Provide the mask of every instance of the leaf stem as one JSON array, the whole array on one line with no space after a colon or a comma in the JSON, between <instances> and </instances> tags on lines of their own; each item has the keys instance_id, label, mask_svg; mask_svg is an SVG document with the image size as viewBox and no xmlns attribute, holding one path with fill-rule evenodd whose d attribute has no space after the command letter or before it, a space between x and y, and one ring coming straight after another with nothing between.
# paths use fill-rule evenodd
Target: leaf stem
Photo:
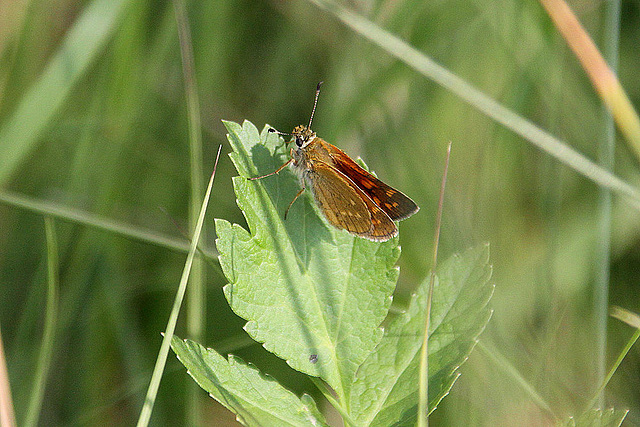
<instances>
[{"instance_id":1,"label":"leaf stem","mask_svg":"<svg viewBox=\"0 0 640 427\"><path fill-rule=\"evenodd\" d=\"M346 426L355 426L357 425L342 406L338 400L334 397L332 392L330 388L320 378L314 377L309 377L319 390L329 402L341 415Z\"/></svg>"},{"instance_id":2,"label":"leaf stem","mask_svg":"<svg viewBox=\"0 0 640 427\"><path fill-rule=\"evenodd\" d=\"M605 53L609 62L609 66L600 53L596 45L565 1L561 0L539 0L542 4L567 43L581 63L586 73L603 102L610 111L626 141L635 154L636 158L640 160L640 119L631 102L615 73L615 68L617 64L617 56L619 32L620 8L619 0L612 0L605 2Z\"/></svg>"},{"instance_id":3,"label":"leaf stem","mask_svg":"<svg viewBox=\"0 0 640 427\"><path fill-rule=\"evenodd\" d=\"M607 330L609 303L609 289L611 262L612 197L610 189L600 187L598 193L597 218L598 222L594 264L596 268L594 285L593 312L595 323L596 379L604 384L598 393L600 406L604 407L605 402L604 387L609 380L605 378L607 339ZM605 3L605 20L603 53L607 57L612 73L617 69L620 28L620 17L621 9L620 0L610 0ZM613 115L606 105L602 105L603 124L602 136L598 145L597 159L600 166L610 171L614 170L616 132ZM635 152L638 156L638 143L632 145L636 148ZM636 134L636 143L640 141Z\"/></svg>"},{"instance_id":4,"label":"leaf stem","mask_svg":"<svg viewBox=\"0 0 640 427\"><path fill-rule=\"evenodd\" d=\"M40 413L47 378L52 358L57 320L58 306L58 248L54 220L50 217L45 217L45 230L47 246L47 296L46 301L44 330L41 349L39 355L33 382L32 390L26 417L24 425L28 427L37 425Z\"/></svg>"},{"instance_id":5,"label":"leaf stem","mask_svg":"<svg viewBox=\"0 0 640 427\"><path fill-rule=\"evenodd\" d=\"M7 370L6 359L1 334L0 335L0 425L4 427L12 427L16 426L14 408L9 380L8 369Z\"/></svg>"},{"instance_id":6,"label":"leaf stem","mask_svg":"<svg viewBox=\"0 0 640 427\"><path fill-rule=\"evenodd\" d=\"M430 320L432 300L435 282L439 241L445 189L447 178L452 143L449 142L446 155L445 162L440 191L434 239L432 267L430 275L430 279L425 318L425 323L423 335L423 341L420 358L419 398L418 405L418 420L417 425L421 427L427 427L429 411L428 404L428 343Z\"/></svg>"},{"instance_id":7,"label":"leaf stem","mask_svg":"<svg viewBox=\"0 0 640 427\"><path fill-rule=\"evenodd\" d=\"M601 385L588 404L585 409L585 412L591 409L595 406L602 400L601 397L602 393L616 371L630 350L631 348L640 337L640 323L637 315L619 307L612 307L611 312L611 316L616 318L636 328L635 332L629 340L619 355L616 361L611 368L606 376L603 380ZM628 320L632 318L632 322Z\"/></svg>"},{"instance_id":8,"label":"leaf stem","mask_svg":"<svg viewBox=\"0 0 640 427\"><path fill-rule=\"evenodd\" d=\"M180 44L185 94L187 103L189 132L190 174L189 223L190 233L194 230L197 223L200 202L203 190L203 161L200 111L199 105L193 48L185 0L174 0L173 3ZM198 258L194 260L187 297L187 330L189 337L200 342L204 334L206 314L206 270L202 259ZM201 425L199 418L201 411L199 393L197 386L191 383L188 393L187 425ZM206 237L206 226L202 232Z\"/></svg>"},{"instance_id":9,"label":"leaf stem","mask_svg":"<svg viewBox=\"0 0 640 427\"><path fill-rule=\"evenodd\" d=\"M187 289L187 285L197 246L203 226L207 207L211 193L222 146L220 144L218 151L214 167L200 211L194 234L187 257L180 282L164 335L142 410L137 425L139 427L146 427L149 422L166 362L172 338L174 334L180 309Z\"/></svg>"}]
</instances>

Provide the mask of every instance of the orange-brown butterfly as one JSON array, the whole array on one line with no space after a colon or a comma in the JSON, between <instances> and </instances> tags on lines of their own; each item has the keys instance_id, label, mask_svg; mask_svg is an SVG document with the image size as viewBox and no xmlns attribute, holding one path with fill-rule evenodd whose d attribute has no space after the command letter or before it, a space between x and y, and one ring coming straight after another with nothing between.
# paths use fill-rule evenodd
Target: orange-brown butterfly
<instances>
[{"instance_id":1,"label":"orange-brown butterfly","mask_svg":"<svg viewBox=\"0 0 640 427\"><path fill-rule=\"evenodd\" d=\"M289 209L308 185L317 204L329 223L336 227L347 231L355 235L375 241L386 241L398 235L398 228L394 221L406 219L418 211L419 207L408 197L401 192L387 185L362 168L340 149L318 137L311 129L311 124L315 111L322 81L317 86L313 108L308 126L300 125L294 128L291 134L279 132L274 129L268 129L280 135L291 135L295 145L290 152L291 158L274 172L261 176L248 179L255 180L277 174L289 164L300 180L302 187L291 202L285 212L285 219Z\"/></svg>"}]
</instances>

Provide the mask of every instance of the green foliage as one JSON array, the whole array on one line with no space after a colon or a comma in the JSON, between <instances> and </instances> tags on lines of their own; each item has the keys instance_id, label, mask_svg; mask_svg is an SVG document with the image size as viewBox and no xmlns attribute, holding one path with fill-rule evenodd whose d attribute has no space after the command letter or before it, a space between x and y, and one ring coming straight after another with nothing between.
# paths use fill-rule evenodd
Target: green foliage
<instances>
[{"instance_id":1,"label":"green foliage","mask_svg":"<svg viewBox=\"0 0 640 427\"><path fill-rule=\"evenodd\" d=\"M233 179L239 205L246 217L251 233L224 220L216 220L221 265L230 282L225 288L225 294L233 310L249 322L244 327L250 335L297 370L326 381L336 393L341 412L357 425L407 425L415 418L421 339L429 280L420 285L406 312L393 319L383 334L379 326L387 315L398 271L394 266L399 254L397 239L382 243L365 240L328 226L306 198L303 206L284 222L281 211L287 204L287 194L294 195L296 182L289 172L257 181L249 181L245 177L264 173L284 160L285 154L276 152L283 142L267 133L268 125L260 134L249 121L241 125L226 122L233 151L231 157L242 176ZM488 246L450 258L440 266L432 308L429 355L430 410L449 392L458 375L458 368L468 356L491 315L487 305L494 288L489 283ZM264 407L246 407L246 390L267 386L250 378L236 374L234 366L244 366L231 357L228 362L212 350L205 351L195 343L174 341L174 349L197 382L214 397L245 420L260 420L266 415ZM301 403L295 398L284 414L298 414ZM270 380L268 389L285 392ZM262 163L267 170L253 165Z\"/></svg>"},{"instance_id":2,"label":"green foliage","mask_svg":"<svg viewBox=\"0 0 640 427\"><path fill-rule=\"evenodd\" d=\"M0 187L4 186L12 174L37 143L37 139L61 106L77 81L104 46L106 40L114 31L118 15L126 3L125 1L100 0L91 2L70 30L62 46L45 71L24 97L15 112L0 128L0 157L4 159L4 164L0 171Z\"/></svg>"},{"instance_id":3,"label":"green foliage","mask_svg":"<svg viewBox=\"0 0 640 427\"><path fill-rule=\"evenodd\" d=\"M186 2L202 116L204 176L210 173L218 144L229 150L222 118L268 122L284 132L308 121L316 83L325 80L314 122L314 131L352 156L362 156L384 181L410 195L421 207L420 213L399 224L402 255L393 305L407 307L417 284L428 272L431 257L425 255L425 236L431 236L446 143L454 142L441 233L441 254L450 254L477 242L489 241L496 290L490 306L495 310L481 344L463 367L463 375L431 416L438 426L544 424L568 414L579 415L592 399L630 410L625 423L640 424L640 354L632 347L622 364L614 361L636 330L611 320L606 330L607 364L598 362L603 335L591 326L606 323L605 301L595 311L593 286L608 270L609 302L630 309L639 306L640 214L614 195L609 219L599 213L600 188L488 117L487 108L476 109L397 58L398 49L385 50L310 1L210 1ZM52 350L53 369L48 370L39 420L48 425L135 425L188 249L190 176L199 170L190 163L185 88L174 2L102 0L0 1L0 287L0 325L18 426L25 425L44 330L47 275L42 215L54 215L59 244L59 313ZM335 1L407 43L415 50L594 161L609 126L592 85L538 0L357 2ZM197 309L207 323L202 343L253 362L299 396L310 388L309 380L250 339L220 289L229 281L215 267L206 272L207 292ZM633 103L640 106L640 3L623 1L620 31L606 34L606 10L618 1L567 2L599 46L608 46L619 35L619 76ZM189 389L198 387L175 358L169 358L152 417L151 425L190 425L194 408L184 401ZM238 173L225 155L220 163L208 215L245 225L230 180ZM638 164L618 137L613 174L638 186ZM266 179L260 185L281 184L277 205L280 216L299 187L287 171ZM304 197L296 202L283 228L297 233L314 208ZM225 427L230 412L199 392L209 422ZM208 258L217 260L212 223L201 241ZM286 149L260 166L260 172L272 172L286 156ZM601 395L597 372L616 371ZM186 328L186 305L178 323L178 335L195 339ZM262 150L269 155L277 141L271 134ZM594 256L600 251L611 255L610 262ZM611 234L610 250L601 235Z\"/></svg>"},{"instance_id":4,"label":"green foliage","mask_svg":"<svg viewBox=\"0 0 640 427\"><path fill-rule=\"evenodd\" d=\"M558 425L565 427L618 427L621 425L629 411L627 410L613 410L615 409L601 410L597 409L595 410L591 410L576 418L571 417Z\"/></svg>"},{"instance_id":5,"label":"green foliage","mask_svg":"<svg viewBox=\"0 0 640 427\"><path fill-rule=\"evenodd\" d=\"M297 370L323 379L343 398L347 396L356 370L382 337L380 325L386 316L398 274L395 264L400 254L397 238L381 244L362 239L332 228L317 213L310 199L306 197L291 209L287 220L282 219L284 210L299 189L298 184L289 171L257 181L248 181L246 176L256 176L273 171L285 161L283 151L276 155L276 150L283 147L282 140L263 130L261 135L249 121L241 126L226 122L233 151L231 157L241 176L233 179L239 206L246 217L251 233L224 220L216 220L217 244L221 266L230 283L223 289L231 308L248 322L245 329L252 337ZM317 364L310 361L311 355L317 356Z\"/></svg>"},{"instance_id":6,"label":"green foliage","mask_svg":"<svg viewBox=\"0 0 640 427\"><path fill-rule=\"evenodd\" d=\"M434 290L429 337L429 409L431 413L451 388L458 376L458 368L467 358L490 317L491 311L486 307L494 288L489 282L491 272L488 245L480 248L468 250L459 256L455 255L444 262L437 268L437 279ZM393 320L385 331L383 340L360 368L350 398L350 407L353 412L360 414L358 425L389 426L400 420L397 425L408 425L414 422L418 397L419 365L420 350L422 342L419 338L423 332L429 283L428 278L418 288L407 311Z\"/></svg>"},{"instance_id":7,"label":"green foliage","mask_svg":"<svg viewBox=\"0 0 640 427\"><path fill-rule=\"evenodd\" d=\"M260 374L254 366L248 365L238 358L232 355L226 360L212 349L206 349L199 344L189 340L182 340L174 336L172 343L172 348L195 381L214 398L236 414L238 421L247 426L326 426L325 418L319 413L311 396L305 395L299 398L278 384L273 378Z\"/></svg>"}]
</instances>

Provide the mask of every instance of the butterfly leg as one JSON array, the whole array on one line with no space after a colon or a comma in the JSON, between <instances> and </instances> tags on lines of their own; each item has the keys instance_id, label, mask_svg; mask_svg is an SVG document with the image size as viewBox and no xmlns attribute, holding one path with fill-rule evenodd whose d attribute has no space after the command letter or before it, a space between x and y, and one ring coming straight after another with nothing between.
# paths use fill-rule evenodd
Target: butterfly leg
<instances>
[{"instance_id":1,"label":"butterfly leg","mask_svg":"<svg viewBox=\"0 0 640 427\"><path fill-rule=\"evenodd\" d=\"M295 159L291 158L284 164L275 171L271 173L264 175L256 177L249 177L248 180L256 180L260 179L277 174L290 164L290 163Z\"/></svg>"},{"instance_id":2,"label":"butterfly leg","mask_svg":"<svg viewBox=\"0 0 640 427\"><path fill-rule=\"evenodd\" d=\"M292 201L291 201L284 214L285 221L289 210L293 204L297 199L304 191L306 188L307 187L302 187L298 193L296 195Z\"/></svg>"}]
</instances>

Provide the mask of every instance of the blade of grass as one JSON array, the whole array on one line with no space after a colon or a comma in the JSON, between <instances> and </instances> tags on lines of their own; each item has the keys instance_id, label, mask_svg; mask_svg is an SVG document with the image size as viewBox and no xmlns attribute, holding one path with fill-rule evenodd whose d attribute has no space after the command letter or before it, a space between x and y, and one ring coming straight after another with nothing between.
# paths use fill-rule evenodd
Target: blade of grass
<instances>
[{"instance_id":1,"label":"blade of grass","mask_svg":"<svg viewBox=\"0 0 640 427\"><path fill-rule=\"evenodd\" d=\"M594 285L594 307L593 316L595 321L596 379L597 383L604 383L605 379L608 313L609 305L609 290L611 255L612 199L610 190L600 187L598 201L598 221L596 250L594 263L596 267ZM604 30L604 42L603 51L613 71L617 70L620 29L620 17L621 9L620 0L611 0L605 3ZM598 146L598 164L608 171L614 171L615 147L615 127L613 117L610 111L605 104L602 108L602 114L604 122L603 135ZM600 407L604 407L605 402L604 393L598 393Z\"/></svg>"},{"instance_id":2,"label":"blade of grass","mask_svg":"<svg viewBox=\"0 0 640 427\"><path fill-rule=\"evenodd\" d=\"M195 228L198 218L199 206L203 191L202 146L200 112L192 42L185 0L174 0L173 4L179 38L182 63L184 86L187 104L189 133L190 171L190 184L189 226L192 233ZM206 280L204 264L202 259L194 259L187 298L187 333L193 340L202 341L206 316ZM186 424L196 426L201 424L199 417L201 411L199 386L191 382L189 386ZM206 236L206 226L202 233Z\"/></svg>"},{"instance_id":3,"label":"blade of grass","mask_svg":"<svg viewBox=\"0 0 640 427\"><path fill-rule=\"evenodd\" d=\"M640 329L640 316L634 313L617 306L612 306L610 311L610 315L615 318L623 322L636 329Z\"/></svg>"},{"instance_id":4,"label":"blade of grass","mask_svg":"<svg viewBox=\"0 0 640 427\"><path fill-rule=\"evenodd\" d=\"M217 258L215 260L210 258L203 250L198 247L197 251L208 264L208 265L223 277L224 275L219 264L215 263L218 261ZM166 215L168 219L170 219L176 229L183 238L188 241L190 240L189 235L185 230L183 230L176 220L163 208L159 208ZM188 253L188 248L184 251Z\"/></svg>"},{"instance_id":5,"label":"blade of grass","mask_svg":"<svg viewBox=\"0 0 640 427\"><path fill-rule=\"evenodd\" d=\"M344 8L329 0L308 0L331 13L349 27L420 73L452 92L484 114L516 133L540 149L594 182L628 198L633 207L640 210L640 191L573 149L565 143L502 105L457 76L402 40L363 17Z\"/></svg>"},{"instance_id":6,"label":"blade of grass","mask_svg":"<svg viewBox=\"0 0 640 427\"><path fill-rule=\"evenodd\" d=\"M28 20L26 17L32 2L31 0L20 0L9 2L0 2L0 58L2 58L3 66L0 70L0 108L6 99L5 94L11 71L14 67L17 54L18 48L25 32L29 30L27 27Z\"/></svg>"},{"instance_id":7,"label":"blade of grass","mask_svg":"<svg viewBox=\"0 0 640 427\"><path fill-rule=\"evenodd\" d=\"M26 418L24 425L28 427L37 426L41 408L48 374L52 359L58 308L58 247L54 220L50 217L45 217L45 228L47 247L47 294L45 310L45 318L43 338L35 373Z\"/></svg>"},{"instance_id":8,"label":"blade of grass","mask_svg":"<svg viewBox=\"0 0 640 427\"><path fill-rule=\"evenodd\" d=\"M9 378L6 362L3 341L0 333L0 425L4 427L12 427L16 425L13 403L11 393Z\"/></svg>"},{"instance_id":9,"label":"blade of grass","mask_svg":"<svg viewBox=\"0 0 640 427\"><path fill-rule=\"evenodd\" d=\"M435 281L438 253L439 240L441 228L441 222L445 189L447 178L452 143L449 142L447 149L440 191L438 207L436 218L433 252L432 267L430 275L429 290L427 300L425 323L423 337L423 342L420 357L419 401L418 402L418 418L417 425L421 427L427 427L429 410L428 405L428 342L430 321L431 307Z\"/></svg>"},{"instance_id":10,"label":"blade of grass","mask_svg":"<svg viewBox=\"0 0 640 427\"><path fill-rule=\"evenodd\" d=\"M39 137L66 99L75 84L98 55L116 27L117 18L128 2L124 0L95 0L88 4L67 34L59 49L36 82L26 93L16 109L0 128L0 158L3 159L0 169L0 188L4 187L24 159L35 147Z\"/></svg>"},{"instance_id":11,"label":"blade of grass","mask_svg":"<svg viewBox=\"0 0 640 427\"><path fill-rule=\"evenodd\" d=\"M542 4L571 49L573 50L603 101L610 111L624 136L639 160L640 158L640 119L632 104L614 72L616 57L610 55L617 55L618 24L620 13L620 6L617 1L606 2L605 16L608 35L606 48L612 69L609 67L596 46L569 7L563 0L539 0Z\"/></svg>"},{"instance_id":12,"label":"blade of grass","mask_svg":"<svg viewBox=\"0 0 640 427\"><path fill-rule=\"evenodd\" d=\"M134 395L142 391L148 384L147 380L140 379L136 378L128 383L119 386L117 390L111 394L112 397L102 402L99 406L95 406L83 413L78 415L67 424L71 426L84 425L92 425L100 414L106 414L114 408L127 402L133 399ZM260 345L245 333L242 333L230 338L219 341L213 343L211 347L219 353L224 354L233 353L245 348ZM180 371L183 367L175 365L165 370L165 372L172 373Z\"/></svg>"},{"instance_id":13,"label":"blade of grass","mask_svg":"<svg viewBox=\"0 0 640 427\"><path fill-rule=\"evenodd\" d=\"M550 406L529 382L529 381L522 376L515 366L514 366L502 355L482 342L478 342L478 347L490 360L506 374L515 380L518 385L525 391L536 405L543 410L557 422L559 419L552 410Z\"/></svg>"},{"instance_id":14,"label":"blade of grass","mask_svg":"<svg viewBox=\"0 0 640 427\"><path fill-rule=\"evenodd\" d=\"M40 214L50 216L74 223L81 224L101 230L117 234L132 239L185 253L189 251L189 244L181 240L146 229L85 212L51 202L45 202L22 195L6 191L0 191L0 202ZM206 257L217 261L218 253L213 249L206 248L201 251Z\"/></svg>"},{"instance_id":15,"label":"blade of grass","mask_svg":"<svg viewBox=\"0 0 640 427\"><path fill-rule=\"evenodd\" d=\"M166 362L170 346L171 340L174 334L180 309L185 295L190 272L197 246L203 226L206 210L209 200L222 146L220 145L218 151L214 167L202 204L191 244L189 250L182 275L171 312L169 318L162 342L141 413L137 423L137 427L146 427L149 422Z\"/></svg>"},{"instance_id":16,"label":"blade of grass","mask_svg":"<svg viewBox=\"0 0 640 427\"><path fill-rule=\"evenodd\" d=\"M604 390L618 368L632 347L640 337L640 317L636 314L619 307L613 306L611 308L610 315L615 318L637 329L622 350L615 362L602 382L599 388L585 408L584 412L586 412L598 405L602 400L601 396L602 396Z\"/></svg>"}]
</instances>

